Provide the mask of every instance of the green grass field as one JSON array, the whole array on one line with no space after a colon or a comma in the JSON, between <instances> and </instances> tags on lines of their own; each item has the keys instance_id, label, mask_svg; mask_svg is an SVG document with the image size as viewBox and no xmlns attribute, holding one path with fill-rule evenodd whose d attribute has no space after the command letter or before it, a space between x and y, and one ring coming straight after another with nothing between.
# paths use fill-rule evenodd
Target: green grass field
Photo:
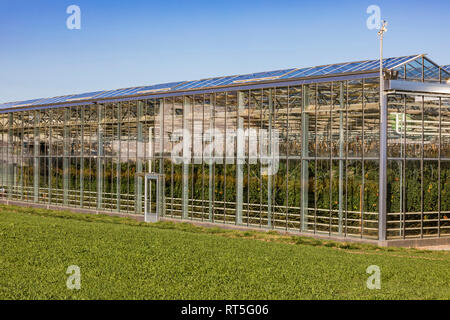
<instances>
[{"instance_id":1,"label":"green grass field","mask_svg":"<svg viewBox=\"0 0 450 320\"><path fill-rule=\"evenodd\" d=\"M149 225L129 219L97 215L88 215L27 208L0 206L0 299L7 299L450 299L450 256L448 252L435 252L406 249L383 249L367 245L338 243L263 232L224 230L217 228L204 228L182 223L177 224L165 222ZM381 290L370 290L366 288L367 273L366 268L370 265L378 265L381 269ZM81 270L81 290L70 290L66 288L67 268L71 265L78 265Z\"/></svg>"}]
</instances>

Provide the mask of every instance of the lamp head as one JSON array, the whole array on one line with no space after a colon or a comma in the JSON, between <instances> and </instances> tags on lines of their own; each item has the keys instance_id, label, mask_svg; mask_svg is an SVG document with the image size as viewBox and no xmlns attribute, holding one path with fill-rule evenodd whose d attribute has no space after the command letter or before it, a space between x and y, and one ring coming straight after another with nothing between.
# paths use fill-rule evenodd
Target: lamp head
<instances>
[{"instance_id":1,"label":"lamp head","mask_svg":"<svg viewBox=\"0 0 450 320\"><path fill-rule=\"evenodd\" d=\"M383 34L387 32L387 28L388 22L384 20L382 21L382 25L378 33L378 34L380 37L384 35Z\"/></svg>"}]
</instances>

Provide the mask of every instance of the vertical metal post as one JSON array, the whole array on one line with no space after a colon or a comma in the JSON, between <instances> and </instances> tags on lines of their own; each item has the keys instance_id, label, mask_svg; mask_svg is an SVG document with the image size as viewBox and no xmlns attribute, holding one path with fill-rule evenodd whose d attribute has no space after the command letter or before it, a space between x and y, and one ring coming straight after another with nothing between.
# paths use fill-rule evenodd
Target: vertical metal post
<instances>
[{"instance_id":1,"label":"vertical metal post","mask_svg":"<svg viewBox=\"0 0 450 320\"><path fill-rule=\"evenodd\" d=\"M34 111L35 116L34 119L34 202L38 202L39 198L39 186L40 170L39 166L40 162L39 154L40 156L40 144L39 133L40 135L39 126L40 126L39 111L35 110L37 111Z\"/></svg>"},{"instance_id":2,"label":"vertical metal post","mask_svg":"<svg viewBox=\"0 0 450 320\"><path fill-rule=\"evenodd\" d=\"M143 104L140 100L137 103L137 125L136 158L136 174L137 172L136 183L135 194L136 204L135 209L137 214L142 214L142 176L140 175L142 172L143 141L143 125L142 121L143 111Z\"/></svg>"},{"instance_id":3,"label":"vertical metal post","mask_svg":"<svg viewBox=\"0 0 450 320\"><path fill-rule=\"evenodd\" d=\"M425 144L424 137L424 116L425 100L424 96L422 96L421 115L421 129L422 133L421 138L421 151L420 164L421 196L421 214L420 229L421 227L420 233L420 237L423 238L424 236L424 142Z\"/></svg>"},{"instance_id":4,"label":"vertical metal post","mask_svg":"<svg viewBox=\"0 0 450 320\"><path fill-rule=\"evenodd\" d=\"M209 206L209 221L213 222L213 211L214 185L214 172L215 150L215 139L212 135L210 138L210 145L211 145L209 157L209 161L208 165L209 167L208 171L209 177L208 176L209 181L208 184L209 188L208 192ZM215 96L214 94L210 94L210 106L209 131L211 134L215 130L214 126Z\"/></svg>"},{"instance_id":5,"label":"vertical metal post","mask_svg":"<svg viewBox=\"0 0 450 320\"><path fill-rule=\"evenodd\" d=\"M160 190L160 198L158 198L160 201L160 206L158 209L158 215L165 216L165 209L166 205L165 196L165 175L164 175L165 171L164 154L165 144L164 146L165 141L164 136L165 138L165 123L164 119L165 113L165 98L161 98L159 101L159 146L160 144L159 152L160 162L159 169L159 173L164 176L159 183L158 189Z\"/></svg>"},{"instance_id":6,"label":"vertical metal post","mask_svg":"<svg viewBox=\"0 0 450 320\"><path fill-rule=\"evenodd\" d=\"M4 148L5 144L4 137L4 127L3 116L5 115L0 115L0 123L1 127L0 134L1 143L0 150L1 157L0 162L0 181L2 192L2 194L0 194L0 197L4 197L3 196L5 190L3 189L5 185L4 181L5 175L4 167L5 169L4 162Z\"/></svg>"},{"instance_id":7,"label":"vertical metal post","mask_svg":"<svg viewBox=\"0 0 450 320\"><path fill-rule=\"evenodd\" d=\"M158 221L160 216L162 213L162 195L163 191L162 186L164 174L160 174L157 179L156 181L157 187L156 185L157 190L156 209L156 220Z\"/></svg>"},{"instance_id":8,"label":"vertical metal post","mask_svg":"<svg viewBox=\"0 0 450 320\"><path fill-rule=\"evenodd\" d=\"M189 189L189 159L191 159L191 155L190 153L191 149L189 145L191 143L191 139L187 136L183 136L183 162L182 166L183 170L183 181L182 186L183 190L182 197L182 212L183 218L188 218ZM183 99L183 129L185 133L188 132L188 120L191 113L191 105L188 97L185 96Z\"/></svg>"},{"instance_id":9,"label":"vertical metal post","mask_svg":"<svg viewBox=\"0 0 450 320\"><path fill-rule=\"evenodd\" d=\"M3 119L4 115L0 115L0 120L1 126L0 137L2 144L1 142L0 151L1 155L0 166L1 167L0 171L1 175L0 178L1 184L1 188L3 189L5 185L4 179L6 175L5 176L4 156L5 152L4 148L5 144L4 137L4 124ZM5 190L2 190L2 193L4 193ZM0 196L3 196L3 194L1 194Z\"/></svg>"},{"instance_id":10,"label":"vertical metal post","mask_svg":"<svg viewBox=\"0 0 450 320\"><path fill-rule=\"evenodd\" d=\"M383 58L383 36L386 31L386 22L383 22L383 25L378 34L380 38L380 110L380 160L379 183L379 240L382 241L386 240L387 214L387 98L384 92Z\"/></svg>"},{"instance_id":11,"label":"vertical metal post","mask_svg":"<svg viewBox=\"0 0 450 320\"><path fill-rule=\"evenodd\" d=\"M63 133L63 187L63 203L66 207L69 203L68 195L69 185L69 153L70 147L69 142L70 144L69 137L70 133L69 129L70 113L70 108L64 108L64 112Z\"/></svg>"},{"instance_id":12,"label":"vertical metal post","mask_svg":"<svg viewBox=\"0 0 450 320\"><path fill-rule=\"evenodd\" d=\"M403 173L404 169L404 153L406 156L406 152L404 152L404 148L406 148L406 133L405 129L406 125L406 101L404 101L404 111L400 121L399 119L399 126L398 130L400 131L400 138L401 142L400 155L401 160L399 162L398 160L400 177L399 182L400 197L399 202L399 236L402 236L403 227L402 220L403 222L404 208L403 202L404 200L404 177Z\"/></svg>"},{"instance_id":13,"label":"vertical metal post","mask_svg":"<svg viewBox=\"0 0 450 320\"><path fill-rule=\"evenodd\" d=\"M237 125L236 144L237 148L236 157L236 188L237 192L236 199L236 224L242 224L243 197L243 168L245 160L244 158L245 156L244 150L245 146L244 135L244 119L240 116L243 112L244 106L244 97L243 92L238 92L238 100L237 121Z\"/></svg>"},{"instance_id":14,"label":"vertical metal post","mask_svg":"<svg viewBox=\"0 0 450 320\"><path fill-rule=\"evenodd\" d=\"M144 221L147 222L148 222L148 198L147 200L148 194L148 180L150 180L146 177L145 176L144 183Z\"/></svg>"},{"instance_id":15,"label":"vertical metal post","mask_svg":"<svg viewBox=\"0 0 450 320\"><path fill-rule=\"evenodd\" d=\"M13 145L14 141L13 130L13 113L8 113L8 133L7 162L8 172L7 177L8 195L8 199L11 199L12 197L14 181L14 162L13 153L14 149Z\"/></svg>"},{"instance_id":16,"label":"vertical metal post","mask_svg":"<svg viewBox=\"0 0 450 320\"><path fill-rule=\"evenodd\" d=\"M442 156L441 152L442 146L442 98L439 98L439 132L438 143L439 147L438 152L438 201L438 237L441 237L441 206L442 196L441 191L442 193L441 180L441 160Z\"/></svg>"},{"instance_id":17,"label":"vertical metal post","mask_svg":"<svg viewBox=\"0 0 450 320\"><path fill-rule=\"evenodd\" d=\"M85 137L84 131L85 115L85 107L81 105L80 110L81 117L80 138L81 144L80 149L81 147L80 154L80 175L79 179L80 187L80 204L79 202L80 207L83 207L84 203L84 172L84 159Z\"/></svg>"},{"instance_id":18,"label":"vertical metal post","mask_svg":"<svg viewBox=\"0 0 450 320\"><path fill-rule=\"evenodd\" d=\"M20 199L24 201L24 179L27 175L24 175L24 156L23 158L24 150L24 142L25 144L24 137L24 117L23 113L20 117L20 130L21 128L20 136L22 137L20 141L20 159L18 159L18 165L20 169L20 175L19 179L20 183ZM28 199L28 190L26 193Z\"/></svg>"},{"instance_id":19,"label":"vertical metal post","mask_svg":"<svg viewBox=\"0 0 450 320\"><path fill-rule=\"evenodd\" d=\"M48 144L49 142L48 151L48 159L47 157L48 163L48 204L50 204L52 199L52 180L53 174L52 153L53 155L52 147L53 149L52 140L52 132L53 116L51 111L49 109L48 114L48 134L49 132L48 139Z\"/></svg>"},{"instance_id":20,"label":"vertical metal post","mask_svg":"<svg viewBox=\"0 0 450 320\"><path fill-rule=\"evenodd\" d=\"M117 138L118 146L117 167L116 177L117 181L116 191L117 195L116 202L117 211L121 212L121 175L122 171L121 164L121 158L122 156L121 151L121 147L122 143L121 138L122 131L121 130L122 117L121 108L121 102L117 103Z\"/></svg>"},{"instance_id":21,"label":"vertical metal post","mask_svg":"<svg viewBox=\"0 0 450 320\"><path fill-rule=\"evenodd\" d=\"M103 192L103 130L102 126L103 118L102 106L98 105L97 109L98 115L98 123L97 130L98 138L97 142L98 144L97 167L97 210L100 210L102 208Z\"/></svg>"},{"instance_id":22,"label":"vertical metal post","mask_svg":"<svg viewBox=\"0 0 450 320\"><path fill-rule=\"evenodd\" d=\"M301 170L301 231L307 231L307 225L308 203L309 203L308 198L309 162L306 158L308 157L309 131L308 133L309 125L309 114L307 113L307 109L309 105L309 87L303 86L303 92L302 121L301 119L302 130L301 137L302 135L301 150L302 148L301 157L302 157Z\"/></svg>"},{"instance_id":23,"label":"vertical metal post","mask_svg":"<svg viewBox=\"0 0 450 320\"><path fill-rule=\"evenodd\" d=\"M273 151L272 149L273 129L273 98L272 89L269 89L269 122L268 127L269 131L268 136L268 146L267 161L268 167L267 171L268 177L267 193L268 199L268 227L272 227L272 197L273 171L272 169L274 164L273 164L271 156Z\"/></svg>"},{"instance_id":24,"label":"vertical metal post","mask_svg":"<svg viewBox=\"0 0 450 320\"><path fill-rule=\"evenodd\" d=\"M344 116L343 114L345 110L344 95L344 85L341 81L340 86L340 99L339 122L339 200L338 198L339 204L339 212L338 231L341 236L343 229L343 218L344 198L343 193L344 195L344 156L345 158L344 149Z\"/></svg>"},{"instance_id":25,"label":"vertical metal post","mask_svg":"<svg viewBox=\"0 0 450 320\"><path fill-rule=\"evenodd\" d=\"M152 166L154 158L154 148L153 139L154 133L153 135L154 127L150 127L149 130L149 136L148 145L149 143L148 150L148 159L149 157L148 164L148 173L152 173L153 172L153 168ZM149 194L151 195L152 193L152 186L153 185L149 184L148 189Z\"/></svg>"}]
</instances>

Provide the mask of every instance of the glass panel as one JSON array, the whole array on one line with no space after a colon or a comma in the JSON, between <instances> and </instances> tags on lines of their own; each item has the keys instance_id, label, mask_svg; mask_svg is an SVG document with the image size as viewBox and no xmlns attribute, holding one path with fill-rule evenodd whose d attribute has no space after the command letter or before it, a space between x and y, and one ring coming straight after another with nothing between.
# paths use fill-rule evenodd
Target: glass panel
<instances>
[{"instance_id":1,"label":"glass panel","mask_svg":"<svg viewBox=\"0 0 450 320\"><path fill-rule=\"evenodd\" d=\"M387 175L387 228L388 232L387 233L388 239L399 237L403 236L403 228L405 193L404 169L403 161L388 160Z\"/></svg>"},{"instance_id":2,"label":"glass panel","mask_svg":"<svg viewBox=\"0 0 450 320\"><path fill-rule=\"evenodd\" d=\"M440 180L441 184L441 206L440 211L441 209L440 220L440 232L441 236L448 235L450 234L450 161L442 161L441 164Z\"/></svg>"},{"instance_id":3,"label":"glass panel","mask_svg":"<svg viewBox=\"0 0 450 320\"><path fill-rule=\"evenodd\" d=\"M247 199L248 197L248 224L257 225L262 225L262 212L263 208L261 204L262 202L262 184L261 165L258 152L259 136L261 126L262 110L262 90L253 90L250 92L249 103L248 128L249 132L247 145L249 158L248 159L248 181L249 185Z\"/></svg>"},{"instance_id":4,"label":"glass panel","mask_svg":"<svg viewBox=\"0 0 450 320\"><path fill-rule=\"evenodd\" d=\"M288 111L288 101L289 97L287 88L283 89L276 89L273 102L274 106L273 113L273 128L274 134L273 139L279 139L274 143L278 144L279 151L278 149L277 164L278 170L274 173L273 180L273 195L274 217L274 227L288 228L287 204L288 198L287 190L288 176L288 162L287 158L288 140L288 126L290 125Z\"/></svg>"},{"instance_id":5,"label":"glass panel","mask_svg":"<svg viewBox=\"0 0 450 320\"><path fill-rule=\"evenodd\" d=\"M414 81L422 81L422 57L418 59L413 61L407 64L406 65L406 79Z\"/></svg>"},{"instance_id":6,"label":"glass panel","mask_svg":"<svg viewBox=\"0 0 450 320\"><path fill-rule=\"evenodd\" d=\"M316 125L317 129L316 133L317 141L317 157L330 157L331 153L331 125L332 117L331 119L332 97L332 88L331 84L317 85L317 98Z\"/></svg>"},{"instance_id":7,"label":"glass panel","mask_svg":"<svg viewBox=\"0 0 450 320\"><path fill-rule=\"evenodd\" d=\"M225 186L225 167L224 163L225 151L225 142L226 120L226 93L218 93L215 95L214 118L214 159L215 157L214 166L214 221L226 222L225 211L225 200L224 196Z\"/></svg>"},{"instance_id":8,"label":"glass panel","mask_svg":"<svg viewBox=\"0 0 450 320\"><path fill-rule=\"evenodd\" d=\"M441 129L441 157L443 158L450 159L450 99L441 99L441 125L440 123Z\"/></svg>"},{"instance_id":9,"label":"glass panel","mask_svg":"<svg viewBox=\"0 0 450 320\"><path fill-rule=\"evenodd\" d=\"M429 235L436 235L438 232L438 222L439 200L439 170L438 161L424 161L423 166L423 208L424 212L423 221L424 236Z\"/></svg>"},{"instance_id":10,"label":"glass panel","mask_svg":"<svg viewBox=\"0 0 450 320\"><path fill-rule=\"evenodd\" d=\"M316 199L317 203L316 220L316 230L319 232L330 232L330 190L331 192L330 185L330 172L331 174L330 161L328 160L317 160L316 165L317 163L316 178L317 182L316 187Z\"/></svg>"},{"instance_id":11,"label":"glass panel","mask_svg":"<svg viewBox=\"0 0 450 320\"><path fill-rule=\"evenodd\" d=\"M420 158L422 155L422 134L423 130L422 125L422 105L423 101L422 97L418 96L406 96L406 114L405 118L406 128L406 157L411 158Z\"/></svg>"},{"instance_id":12,"label":"glass panel","mask_svg":"<svg viewBox=\"0 0 450 320\"><path fill-rule=\"evenodd\" d=\"M379 100L380 93L379 92L379 79L365 79L364 82L364 155L366 158L371 157L379 158L379 133L380 123Z\"/></svg>"},{"instance_id":13,"label":"glass panel","mask_svg":"<svg viewBox=\"0 0 450 320\"><path fill-rule=\"evenodd\" d=\"M424 136L423 142L424 144L424 158L439 158L439 109L440 99L432 97L424 97L424 105L423 114L424 122L423 120L424 130L423 128Z\"/></svg>"},{"instance_id":14,"label":"glass panel","mask_svg":"<svg viewBox=\"0 0 450 320\"><path fill-rule=\"evenodd\" d=\"M406 193L405 206L406 213L405 222L405 236L415 236L420 235L421 231L421 196L422 192L421 187L421 166L420 161L416 160L406 160L405 177L406 185L405 187L407 191Z\"/></svg>"},{"instance_id":15,"label":"glass panel","mask_svg":"<svg viewBox=\"0 0 450 320\"><path fill-rule=\"evenodd\" d=\"M225 165L224 188L225 210L226 221L230 223L235 223L236 219L236 197L237 193L236 178L236 140L237 118L237 92L228 92L226 99L226 115L225 138L225 145L224 147L226 156Z\"/></svg>"},{"instance_id":16,"label":"glass panel","mask_svg":"<svg viewBox=\"0 0 450 320\"><path fill-rule=\"evenodd\" d=\"M171 205L173 209L172 210L172 215L178 217L182 216L183 183L183 168L182 164L183 138L183 97L174 97L173 130L173 134L171 137L171 141L173 145L172 154L173 169L172 184L172 188L173 200Z\"/></svg>"},{"instance_id":17,"label":"glass panel","mask_svg":"<svg viewBox=\"0 0 450 320\"><path fill-rule=\"evenodd\" d=\"M346 224L347 234L354 235L361 235L361 227L363 194L362 177L362 161L348 161L347 164L346 178L347 186L347 192L346 196L347 200L347 219Z\"/></svg>"},{"instance_id":18,"label":"glass panel","mask_svg":"<svg viewBox=\"0 0 450 320\"><path fill-rule=\"evenodd\" d=\"M300 229L301 198L301 160L290 159L288 162L288 186L287 190L288 194L288 228L293 229ZM313 176L311 176L311 181L313 187L314 183ZM311 196L314 197L314 193L311 192ZM312 208L314 209L314 198ZM311 191L313 189L311 186Z\"/></svg>"},{"instance_id":19,"label":"glass panel","mask_svg":"<svg viewBox=\"0 0 450 320\"><path fill-rule=\"evenodd\" d=\"M378 238L378 215L379 193L379 161L368 161L366 160L364 164L364 199L363 203L364 207L363 236L368 237Z\"/></svg>"},{"instance_id":20,"label":"glass panel","mask_svg":"<svg viewBox=\"0 0 450 320\"><path fill-rule=\"evenodd\" d=\"M302 94L301 87L289 87L288 108L288 122L289 122L287 134L287 140L286 151L289 156L301 156L302 126Z\"/></svg>"},{"instance_id":21,"label":"glass panel","mask_svg":"<svg viewBox=\"0 0 450 320\"><path fill-rule=\"evenodd\" d=\"M387 153L388 157L403 157L405 154L405 135L406 131L405 122L405 103L404 96L400 95L388 95L388 148Z\"/></svg>"},{"instance_id":22,"label":"glass panel","mask_svg":"<svg viewBox=\"0 0 450 320\"><path fill-rule=\"evenodd\" d=\"M362 93L363 91L363 86L362 81L348 81L348 103L347 126L348 130L347 135L347 143L348 157L362 157L362 145L363 147L362 139L363 131L362 133L363 121L362 107L363 97Z\"/></svg>"},{"instance_id":23,"label":"glass panel","mask_svg":"<svg viewBox=\"0 0 450 320\"><path fill-rule=\"evenodd\" d=\"M424 61L424 80L426 81L439 82L440 80L440 71L439 66L437 66L425 58Z\"/></svg>"}]
</instances>

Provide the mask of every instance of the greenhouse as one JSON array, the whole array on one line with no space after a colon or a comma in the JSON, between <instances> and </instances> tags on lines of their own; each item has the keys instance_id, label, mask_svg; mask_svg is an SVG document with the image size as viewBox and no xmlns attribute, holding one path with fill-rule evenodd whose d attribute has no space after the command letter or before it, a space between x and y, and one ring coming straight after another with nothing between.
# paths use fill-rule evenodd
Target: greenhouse
<instances>
[{"instance_id":1,"label":"greenhouse","mask_svg":"<svg viewBox=\"0 0 450 320\"><path fill-rule=\"evenodd\" d=\"M159 219L191 220L329 236L381 240L450 237L450 68L439 66L424 54L383 59L382 95L380 88L380 60L370 60L187 81L0 104L0 202L134 215L150 215Z\"/></svg>"}]
</instances>

